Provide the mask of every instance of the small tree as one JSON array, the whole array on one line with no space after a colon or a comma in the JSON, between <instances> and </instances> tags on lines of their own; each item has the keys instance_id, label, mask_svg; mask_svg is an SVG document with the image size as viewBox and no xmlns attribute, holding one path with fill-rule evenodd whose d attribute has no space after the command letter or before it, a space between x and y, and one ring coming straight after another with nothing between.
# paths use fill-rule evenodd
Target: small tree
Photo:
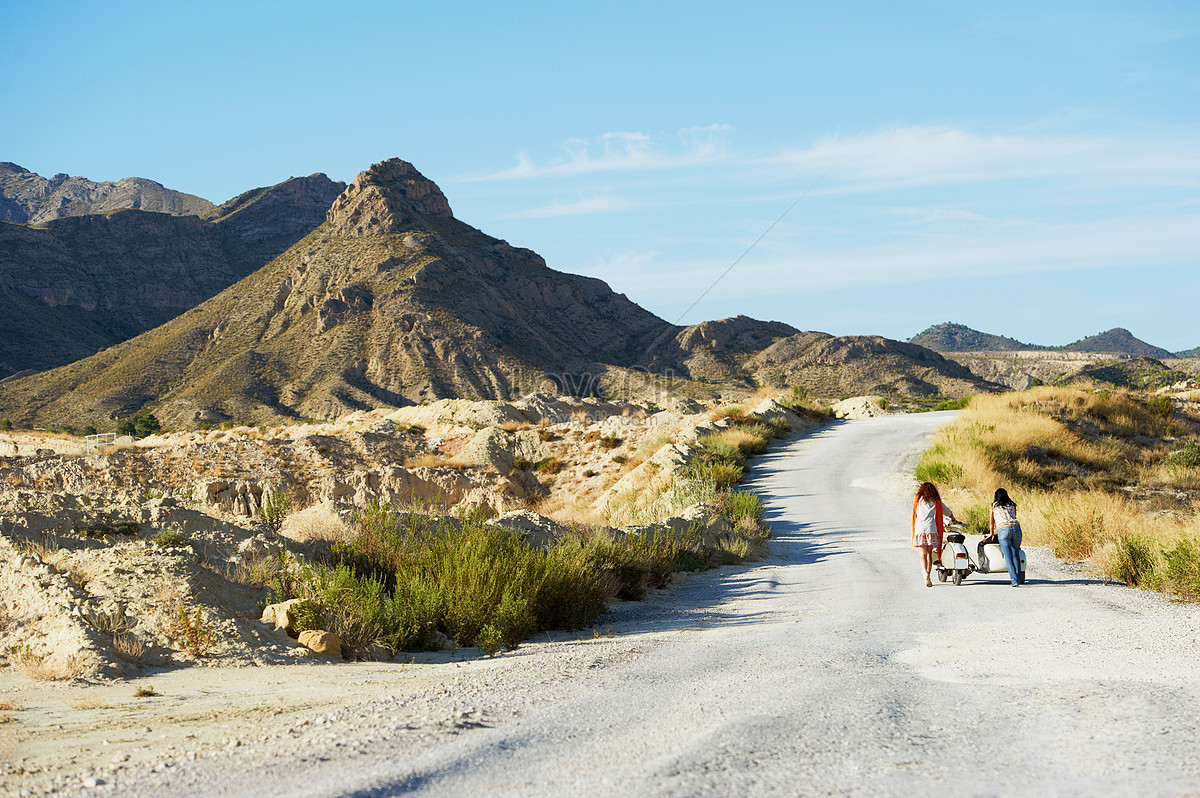
<instances>
[{"instance_id":1,"label":"small tree","mask_svg":"<svg viewBox=\"0 0 1200 798\"><path fill-rule=\"evenodd\" d=\"M142 438L155 433L161 429L160 421L151 413L147 412L135 418L135 433L137 438Z\"/></svg>"},{"instance_id":2,"label":"small tree","mask_svg":"<svg viewBox=\"0 0 1200 798\"><path fill-rule=\"evenodd\" d=\"M0 421L0 430L8 431L12 430L13 426L11 421L7 418Z\"/></svg>"},{"instance_id":3,"label":"small tree","mask_svg":"<svg viewBox=\"0 0 1200 798\"><path fill-rule=\"evenodd\" d=\"M85 425L80 431L80 435L87 436L96 435L97 431L95 427L91 425Z\"/></svg>"},{"instance_id":4,"label":"small tree","mask_svg":"<svg viewBox=\"0 0 1200 798\"><path fill-rule=\"evenodd\" d=\"M127 419L118 423L116 430L117 435L122 436L133 436L135 432L135 426L132 420Z\"/></svg>"}]
</instances>

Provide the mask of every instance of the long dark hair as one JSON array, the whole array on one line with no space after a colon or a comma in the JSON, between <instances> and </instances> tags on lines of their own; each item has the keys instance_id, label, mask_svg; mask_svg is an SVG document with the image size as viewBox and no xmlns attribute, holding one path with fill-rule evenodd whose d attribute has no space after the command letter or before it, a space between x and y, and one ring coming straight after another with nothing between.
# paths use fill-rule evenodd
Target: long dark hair
<instances>
[{"instance_id":1,"label":"long dark hair","mask_svg":"<svg viewBox=\"0 0 1200 798\"><path fill-rule=\"evenodd\" d=\"M1016 504L1009 496L1004 488L1000 488L995 491L994 498L994 504L1000 506L1010 506L1016 509Z\"/></svg>"},{"instance_id":2,"label":"long dark hair","mask_svg":"<svg viewBox=\"0 0 1200 798\"><path fill-rule=\"evenodd\" d=\"M917 492L917 499L932 503L937 503L941 501L939 492L932 482L923 482L920 486Z\"/></svg>"}]
</instances>

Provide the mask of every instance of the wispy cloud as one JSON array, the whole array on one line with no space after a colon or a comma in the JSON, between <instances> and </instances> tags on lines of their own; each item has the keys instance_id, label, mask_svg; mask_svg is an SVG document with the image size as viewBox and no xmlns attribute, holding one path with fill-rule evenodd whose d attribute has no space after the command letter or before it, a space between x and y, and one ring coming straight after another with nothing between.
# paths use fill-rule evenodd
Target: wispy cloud
<instances>
[{"instance_id":1,"label":"wispy cloud","mask_svg":"<svg viewBox=\"0 0 1200 798\"><path fill-rule=\"evenodd\" d=\"M949 127L921 126L892 129L854 137L827 137L803 149L787 148L760 160L788 176L822 173L834 166L823 193L864 192L954 183L987 182L1000 180L1073 177L1089 181L1101 180L1191 186L1200 185L1200 146L1194 141L1140 141L1081 136L1043 136L982 135Z\"/></svg>"},{"instance_id":2,"label":"wispy cloud","mask_svg":"<svg viewBox=\"0 0 1200 798\"><path fill-rule=\"evenodd\" d=\"M574 202L561 203L556 200L547 205L509 214L501 218L519 219L560 217L625 211L636 207L636 203L629 200L606 195L589 198L582 198Z\"/></svg>"},{"instance_id":3,"label":"wispy cloud","mask_svg":"<svg viewBox=\"0 0 1200 798\"><path fill-rule=\"evenodd\" d=\"M681 129L673 136L657 140L642 132L608 132L593 139L571 138L562 145L565 155L544 163L536 163L524 153L518 154L518 163L512 168L481 177L469 178L464 182L515 180L538 178L565 177L615 171L650 171L700 165L728 159L723 136L730 126L715 124L706 126L695 126Z\"/></svg>"}]
</instances>

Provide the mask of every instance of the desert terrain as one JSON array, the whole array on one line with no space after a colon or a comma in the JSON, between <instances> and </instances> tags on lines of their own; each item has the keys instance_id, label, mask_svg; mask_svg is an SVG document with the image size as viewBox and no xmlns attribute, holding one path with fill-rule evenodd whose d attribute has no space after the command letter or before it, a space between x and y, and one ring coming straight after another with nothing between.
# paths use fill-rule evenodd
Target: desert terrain
<instances>
[{"instance_id":1,"label":"desert terrain","mask_svg":"<svg viewBox=\"0 0 1200 798\"><path fill-rule=\"evenodd\" d=\"M3 724L6 792L112 794L444 794L466 790L518 795L812 792L905 795L935 785L961 793L1185 794L1199 778L1192 753L1200 695L1194 667L1200 627L1191 606L1100 581L1038 549L1030 550L1029 583L1015 592L1001 579L975 575L961 585L923 586L904 526L913 468L931 433L950 414L920 414L837 422L778 445L754 464L747 484L764 496L775 539L765 560L684 577L640 602L616 602L591 630L544 635L494 659L466 649L408 656L401 661L332 664L305 657L291 665L150 668L128 681L37 683L11 667L0 672L13 721Z\"/></svg>"}]
</instances>

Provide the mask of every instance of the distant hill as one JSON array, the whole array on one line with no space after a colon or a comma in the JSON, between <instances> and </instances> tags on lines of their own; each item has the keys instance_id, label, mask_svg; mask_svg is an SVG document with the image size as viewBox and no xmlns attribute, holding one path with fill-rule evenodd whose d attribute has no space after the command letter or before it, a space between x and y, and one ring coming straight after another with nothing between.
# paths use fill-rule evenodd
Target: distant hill
<instances>
[{"instance_id":1,"label":"distant hill","mask_svg":"<svg viewBox=\"0 0 1200 798\"><path fill-rule=\"evenodd\" d=\"M1177 358L1193 358L1200 357L1200 347L1190 349L1181 351L1174 353Z\"/></svg>"},{"instance_id":2,"label":"distant hill","mask_svg":"<svg viewBox=\"0 0 1200 798\"><path fill-rule=\"evenodd\" d=\"M1017 351L1036 350L1042 348L1007 337L984 333L956 323L947 322L932 326L910 339L909 342L941 353L989 351Z\"/></svg>"},{"instance_id":3,"label":"distant hill","mask_svg":"<svg viewBox=\"0 0 1200 798\"><path fill-rule=\"evenodd\" d=\"M1130 358L1090 364L1077 372L1059 379L1060 383L1068 384L1083 379L1110 384L1114 386L1142 390L1153 390L1190 379L1188 374L1168 367L1155 359L1147 357Z\"/></svg>"},{"instance_id":4,"label":"distant hill","mask_svg":"<svg viewBox=\"0 0 1200 798\"><path fill-rule=\"evenodd\" d=\"M315 174L251 192L205 212L208 219L131 209L53 219L38 227L10 223L0 224L0 318L4 318L4 335L0 337L0 378L26 369L43 370L82 358L161 324L214 295L271 260L323 222L327 208L346 185Z\"/></svg>"},{"instance_id":5,"label":"distant hill","mask_svg":"<svg viewBox=\"0 0 1200 798\"><path fill-rule=\"evenodd\" d=\"M763 384L803 385L816 394L828 397L861 394L883 394L900 397L967 396L975 393L1001 391L1005 387L979 378L966 368L923 346L874 336L833 336L818 332L804 332L777 342L751 358L745 366Z\"/></svg>"},{"instance_id":6,"label":"distant hill","mask_svg":"<svg viewBox=\"0 0 1200 798\"><path fill-rule=\"evenodd\" d=\"M1163 359L1175 358L1174 353L1151 345L1134 337L1126 328L1114 328L1062 347L1062 351L1116 354Z\"/></svg>"},{"instance_id":7,"label":"distant hill","mask_svg":"<svg viewBox=\"0 0 1200 798\"><path fill-rule=\"evenodd\" d=\"M154 181L143 178L131 177L112 182L95 182L86 178L59 174L45 178L11 162L0 162L0 222L39 225L55 219L130 209L178 215L200 215L213 209L212 203L200 197L168 189Z\"/></svg>"}]
</instances>

